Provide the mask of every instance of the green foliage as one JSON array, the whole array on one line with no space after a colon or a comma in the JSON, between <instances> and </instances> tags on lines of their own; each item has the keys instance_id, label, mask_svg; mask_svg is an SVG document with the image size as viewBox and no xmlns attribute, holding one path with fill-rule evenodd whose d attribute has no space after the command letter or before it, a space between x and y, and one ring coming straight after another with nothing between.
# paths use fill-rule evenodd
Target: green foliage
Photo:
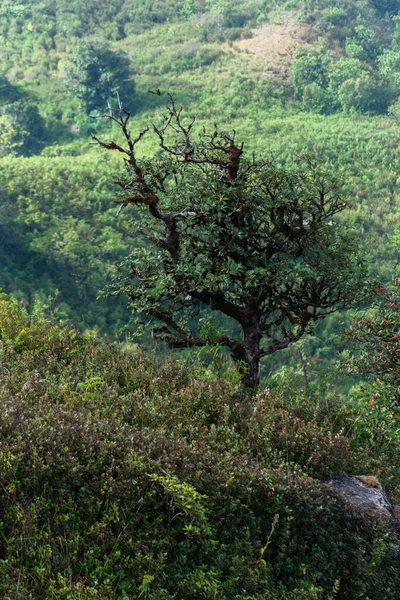
<instances>
[{"instance_id":1,"label":"green foliage","mask_svg":"<svg viewBox=\"0 0 400 600\"><path fill-rule=\"evenodd\" d=\"M57 0L45 6L38 5L34 0L25 0L24 4L15 5L3 3L3 12L8 18L4 20L3 29L9 39L17 32L27 39L29 35L44 44L50 37L54 42L61 45L73 37L82 39L98 33L104 38L111 40L120 40L133 33L141 33L162 23L176 21L180 18L187 19L195 19L199 16L208 15L220 16L220 22L223 29L241 27L267 15L270 9L270 3L265 0L246 0L238 6L234 0L227 0L209 3L202 0L111 0L106 5L92 0L84 2L77 0L67 3L63 0ZM34 25L27 29L29 23Z\"/></svg>"},{"instance_id":2,"label":"green foliage","mask_svg":"<svg viewBox=\"0 0 400 600\"><path fill-rule=\"evenodd\" d=\"M376 289L375 310L357 318L348 331L346 336L350 344L350 348L354 354L350 361L346 364L346 369L353 374L367 374L371 376L378 391L378 397L382 395L399 404L400 400L400 377L399 373L400 363L400 304L399 289L400 283L397 279L394 284Z\"/></svg>"},{"instance_id":3,"label":"green foliage","mask_svg":"<svg viewBox=\"0 0 400 600\"><path fill-rule=\"evenodd\" d=\"M399 0L371 0L371 1L373 5L376 9L378 11L381 13L385 13L387 12L392 14L396 14L400 9L400 4Z\"/></svg>"},{"instance_id":4,"label":"green foliage","mask_svg":"<svg viewBox=\"0 0 400 600\"><path fill-rule=\"evenodd\" d=\"M44 121L39 113L37 105L33 102L28 100L19 100L10 104L4 105L0 109L0 117L2 124L2 129L3 133L0 140L0 151L4 156L16 151L20 154L31 154L35 152L40 148L45 136L45 130Z\"/></svg>"},{"instance_id":5,"label":"green foliage","mask_svg":"<svg viewBox=\"0 0 400 600\"><path fill-rule=\"evenodd\" d=\"M78 98L84 112L88 114L93 111L104 111L108 100L115 97L117 91L126 99L131 99L135 91L135 86L131 78L129 59L126 53L113 51L110 47L102 43L90 41L80 43L65 70L65 77L64 81L71 94Z\"/></svg>"},{"instance_id":6,"label":"green foliage","mask_svg":"<svg viewBox=\"0 0 400 600\"><path fill-rule=\"evenodd\" d=\"M113 264L120 256L120 252L127 252L127 232L122 221L114 220L115 211L109 204L111 189L108 180L112 172L107 173L104 163L96 157L77 162L74 156L62 156L53 158L37 157L22 160L18 158L3 159L0 168L0 177L2 192L0 235L1 241L2 285L32 306L34 296L38 294L44 299L59 291L56 302L60 317L67 319L82 327L98 327L104 332L108 329L108 321L117 325L126 322L120 306L104 302L96 302L96 296L113 272Z\"/></svg>"},{"instance_id":7,"label":"green foliage","mask_svg":"<svg viewBox=\"0 0 400 600\"><path fill-rule=\"evenodd\" d=\"M22 16L24 13L25 8L24 4L14 4L11 2L7 0L3 1L0 7L1 12L0 13L1 14L5 15L9 15Z\"/></svg>"},{"instance_id":8,"label":"green foliage","mask_svg":"<svg viewBox=\"0 0 400 600\"><path fill-rule=\"evenodd\" d=\"M0 78L0 107L14 102L21 99L22 94L20 90L17 86L13 85L9 81L6 76L2 75Z\"/></svg>"},{"instance_id":9,"label":"green foliage","mask_svg":"<svg viewBox=\"0 0 400 600\"><path fill-rule=\"evenodd\" d=\"M45 137L45 127L44 120L38 110L37 104L33 98L23 90L16 86L11 84L5 76L0 76L0 155L5 155L16 152L22 154L29 154L33 153L39 149Z\"/></svg>"},{"instance_id":10,"label":"green foliage","mask_svg":"<svg viewBox=\"0 0 400 600\"><path fill-rule=\"evenodd\" d=\"M2 136L8 135L3 152L20 154L18 162L2 159L2 178L0 259L2 266L1 285L31 305L36 294L45 299L60 291L55 303L60 315L81 327L92 327L114 334L124 320L124 311L118 305L94 299L112 270L111 264L125 251L119 245L120 218L116 223L111 208L101 223L94 207L99 196L103 212L111 190L101 177L98 186L92 171L107 172L108 182L113 178L112 170L94 156L86 138L95 124L79 112L79 103L60 82L63 67L74 52L80 39L109 40L113 51L125 50L129 54L131 73L137 86L134 106L141 123L157 121L158 96L148 95L147 89L168 89L197 117L200 127L216 120L237 131L239 137L258 152L271 151L284 168L305 152L315 152L330 169L342 172L350 202L346 220L362 234L372 270L384 279L390 278L398 252L391 241L400 216L396 196L399 165L397 111L396 65L375 77L375 81L383 80L391 87L391 119L373 117L351 108L349 114L342 114L337 89L348 79L358 80L364 74L373 75L383 59L353 62L343 58L347 38L361 44L356 28L362 25L378 39L381 53L396 51L399 39L398 18L378 13L369 1L331 0L280 3L252 2L164 2L110 0L106 3L57 0L49 4L27 0L17 16L15 3L4 3L0 21L1 73L7 73L6 90L0 81L0 104L12 104L29 91L29 100L38 106L45 123L45 132L34 148L27 150L21 146L28 132L12 115L3 118ZM304 34L311 44L317 35L322 35L329 57L324 88L313 82L302 99L294 102L291 84L270 56L253 54L258 38L248 53L239 41L229 45L220 41L250 36L252 26L278 27L299 20L297 35L311 22L313 28ZM341 351L331 336L331 326L317 328L306 351L313 375ZM274 370L290 364L295 371L301 369L297 348L269 358ZM215 42L203 41L209 18L216 23ZM46 145L42 161L34 165L20 156L39 152ZM86 195L92 208L77 214L74 198L84 207ZM57 217L35 220L40 212L50 215L54 202L57 206ZM241 13L246 19L244 27L230 18L231 13ZM151 156L156 148L144 139L143 154ZM103 254L102 245L112 244L114 251Z\"/></svg>"},{"instance_id":11,"label":"green foliage","mask_svg":"<svg viewBox=\"0 0 400 600\"><path fill-rule=\"evenodd\" d=\"M133 239L124 219L115 220L110 184L118 170L94 153L85 138L90 129L60 81L61 68L76 50L78 39L109 39L113 52L128 51L130 60L129 78L136 78L135 104L141 122L154 121L159 98L146 93L148 89L170 89L198 117L199 129L218 119L255 150L274 153L277 167L286 173L305 151L316 153L331 172L342 172L350 202L345 222L362 233L373 272L387 280L399 255L398 19L396 1L315 0L277 4L286 11L282 16L273 15L270 25L293 17L314 22L310 41L321 33L327 49L311 51L299 71L300 92L294 103L292 87L279 73L268 77L269 59L241 51L235 41L250 34L247 28L266 24L271 5L263 1L115 1L2 3L0 20L0 119L1 154L19 153L18 157L2 157L0 166L0 283L36 314L32 319L16 302L0 304L0 596L86 600L90 598L219 598L228 600L323 600L346 593L350 598L393 600L398 597L398 542L386 529L350 512L326 486L310 479L344 473L376 473L392 493L400 485L398 408L394 401L393 372L370 385L358 383L347 393L349 379L335 379L345 404L335 394L328 374L332 359L347 351L337 341L334 317L321 324L302 343L269 357L272 389L244 402L238 393L237 376L224 371L226 360L215 339L230 326L201 312L199 333L216 346L200 350L208 362L207 370L171 360L158 364L154 358L95 344L93 335L59 328L42 317L37 294L58 317L81 326L113 333L125 319L123 306L94 298L113 273L113 263L127 255ZM394 334L397 321L390 299L359 320L372 318L377 327L370 332ZM23 107L39 106L43 121L38 145L23 147L27 140L37 141ZM354 373L357 365L383 366L360 359L365 357L362 343L355 343ZM154 155L155 145L144 140L143 156ZM350 99L338 90L349 80ZM25 158L49 143L42 156ZM381 116L390 101L391 119ZM296 388L296 375L309 390Z\"/></svg>"},{"instance_id":12,"label":"green foliage","mask_svg":"<svg viewBox=\"0 0 400 600\"><path fill-rule=\"evenodd\" d=\"M370 60L375 59L381 50L381 43L376 31L376 30L362 24L355 26L354 31L353 43L357 46L361 47L362 49L363 58L366 60Z\"/></svg>"},{"instance_id":13,"label":"green foliage","mask_svg":"<svg viewBox=\"0 0 400 600\"><path fill-rule=\"evenodd\" d=\"M381 60L381 72L385 79L382 78L363 62L363 56L356 52L347 52L348 58L330 62L326 47L297 51L292 67L292 78L295 96L302 101L305 108L324 114L328 114L341 109L345 112L374 113L382 114L386 112L397 90L390 84L396 74L388 76L394 60L393 51L383 54Z\"/></svg>"},{"instance_id":14,"label":"green foliage","mask_svg":"<svg viewBox=\"0 0 400 600\"><path fill-rule=\"evenodd\" d=\"M346 80L338 89L338 98L343 108L344 112L359 112L381 114L387 110L392 98L391 91L385 83L364 72L359 78Z\"/></svg>"},{"instance_id":15,"label":"green foliage","mask_svg":"<svg viewBox=\"0 0 400 600\"><path fill-rule=\"evenodd\" d=\"M11 153L15 152L23 146L23 140L27 133L20 126L18 127L15 119L8 114L0 114L0 155L4 156Z\"/></svg>"},{"instance_id":16,"label":"green foliage","mask_svg":"<svg viewBox=\"0 0 400 600\"><path fill-rule=\"evenodd\" d=\"M47 321L39 306L33 319L15 302L0 299L1 404L0 420L1 530L0 592L4 598L23 594L33 600L47 598L101 599L120 600L138 597L191 600L216 597L226 600L287 600L332 598L340 585L350 597L370 597L376 600L394 600L400 582L395 553L397 540L387 526L355 512L330 487L305 475L299 464L309 473L334 474L352 467L358 459L361 470L370 457L366 449L351 449L351 430L342 426L347 411L337 403L316 402L296 388L262 392L246 405L228 383L200 372L195 378L186 366L170 359L158 364L153 355L134 355L115 346L97 345L92 338ZM287 415L287 404L293 404L293 416Z\"/></svg>"},{"instance_id":17,"label":"green foliage","mask_svg":"<svg viewBox=\"0 0 400 600\"><path fill-rule=\"evenodd\" d=\"M370 71L363 62L356 58L342 58L337 61L331 63L329 67L329 87L333 90L337 91L344 82L350 79L357 79L365 73Z\"/></svg>"},{"instance_id":18,"label":"green foliage","mask_svg":"<svg viewBox=\"0 0 400 600\"><path fill-rule=\"evenodd\" d=\"M327 57L326 48L330 50L332 65L326 64L321 68L321 63L314 66L315 76L311 70L306 75L310 79L299 90L297 83L298 78L297 71L307 67L297 58L293 66L294 91L297 98L302 99L307 109L327 113L342 109L346 112L350 108L358 112L373 112L384 113L390 103L399 93L397 86L392 86L391 67L390 62L395 60L396 47L398 38L396 17L390 17L388 13L396 12L394 1L389 9L389 3L372 3L364 1L356 5L348 0L336 0L330 3L322 1L317 3L305 2L305 17L315 25L322 37L325 47L321 57ZM338 97L338 87L333 80L329 82L329 73L337 60L341 61L344 50L348 59L362 63L364 72L347 77L353 80ZM309 60L320 52L318 43L314 49L300 50L302 54L308 54ZM376 68L378 61L383 66L380 76ZM303 97L303 92L306 86L311 86ZM348 103L345 97L348 93L351 97ZM373 98L382 96L382 100ZM353 89L359 87L360 91ZM365 100L360 99L365 95ZM342 50L338 52L340 45Z\"/></svg>"},{"instance_id":19,"label":"green foliage","mask_svg":"<svg viewBox=\"0 0 400 600\"><path fill-rule=\"evenodd\" d=\"M318 83L314 82L305 86L303 91L302 98L303 106L307 109L322 114L328 114L335 111L335 105L337 105L335 94L331 89L322 87Z\"/></svg>"},{"instance_id":20,"label":"green foliage","mask_svg":"<svg viewBox=\"0 0 400 600\"><path fill-rule=\"evenodd\" d=\"M234 138L215 127L211 135L204 130L197 142L193 131L194 119L186 120L172 99L161 128L154 127L164 154L151 161L137 161L135 146L147 131L132 139L129 129L130 114L120 107L117 118L110 114L109 120L118 124L125 138L125 146L95 140L104 148L124 153L128 177L116 182L123 191L118 203L121 210L130 204L144 208L134 230L144 238L121 265L118 277L107 293L129 297L131 311L146 317L154 336L167 342L170 348L202 347L209 342L198 333L198 326L192 323L201 310L209 309L223 315L242 330L240 340L228 331L217 336L216 341L229 349L233 358L243 372L243 383L256 386L260 359L286 347L303 336L311 323L337 310L349 306L360 293L363 275L362 261L351 235L338 220L338 214L344 210L346 202L341 192L342 183L311 158L296 169L286 170L278 167L273 160L242 160L243 144L238 146Z\"/></svg>"},{"instance_id":21,"label":"green foliage","mask_svg":"<svg viewBox=\"0 0 400 600\"><path fill-rule=\"evenodd\" d=\"M396 46L394 48L385 50L380 56L378 61L379 65L379 69L383 77L391 84L398 95L400 90L400 48Z\"/></svg>"},{"instance_id":22,"label":"green foliage","mask_svg":"<svg viewBox=\"0 0 400 600\"><path fill-rule=\"evenodd\" d=\"M299 99L303 98L304 91L306 87L312 84L316 84L323 89L327 87L328 83L327 74L327 70L329 63L329 58L325 48L315 49L310 50L300 49L295 53L295 60L292 69L292 75L295 97Z\"/></svg>"},{"instance_id":23,"label":"green foliage","mask_svg":"<svg viewBox=\"0 0 400 600\"><path fill-rule=\"evenodd\" d=\"M209 65L221 57L223 53L220 48L214 47L204 47L199 43L188 43L183 45L171 54L171 63L166 65L165 66L166 71L170 70L185 70L197 68L203 66Z\"/></svg>"}]
</instances>

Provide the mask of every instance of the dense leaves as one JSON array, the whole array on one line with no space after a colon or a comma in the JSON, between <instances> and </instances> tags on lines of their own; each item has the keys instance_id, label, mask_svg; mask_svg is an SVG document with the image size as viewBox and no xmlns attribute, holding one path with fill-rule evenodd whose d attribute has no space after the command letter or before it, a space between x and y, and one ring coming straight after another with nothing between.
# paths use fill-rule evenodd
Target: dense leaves
<instances>
[{"instance_id":1,"label":"dense leaves","mask_svg":"<svg viewBox=\"0 0 400 600\"><path fill-rule=\"evenodd\" d=\"M34 97L15 85L12 85L5 76L0 76L0 157L15 152L21 154L32 154L41 147L45 137L45 122L38 109L37 102Z\"/></svg>"},{"instance_id":2,"label":"dense leaves","mask_svg":"<svg viewBox=\"0 0 400 600\"><path fill-rule=\"evenodd\" d=\"M89 113L95 110L99 111L106 105L108 100L119 93L131 101L136 87L130 77L130 66L128 56L122 52L116 52L104 44L93 42L81 42L78 47L65 71L65 84L71 93L78 98L84 111Z\"/></svg>"},{"instance_id":3,"label":"dense leaves","mask_svg":"<svg viewBox=\"0 0 400 600\"><path fill-rule=\"evenodd\" d=\"M395 554L396 540L386 526L355 513L328 486L310 478L307 474L326 476L346 470L367 468L371 455L365 449L351 450L351 438L344 431L351 431L344 407L317 397L311 399L297 389L260 392L245 408L235 386L200 369L197 377L183 364L170 360L158 364L153 356L128 353L117 347L98 345L89 337L47 321L39 311L33 319L17 303L0 300L0 396L2 407L0 418L1 528L0 591L4 598L22 594L35 600L47 597L120 600L135 597L159 598L248 600L326 600L340 587L351 597L364 596L380 600L394 600L399 576ZM293 414L287 415L287 402L293 403Z\"/></svg>"},{"instance_id":4,"label":"dense leaves","mask_svg":"<svg viewBox=\"0 0 400 600\"><path fill-rule=\"evenodd\" d=\"M103 301L95 302L98 292L112 275L114 262L128 250L127 240L128 234L122 221L115 222L114 211L109 204L111 190L106 173L101 176L102 163L80 161L78 165L73 156L49 158L43 157L32 157L21 162L20 158L3 159L0 168L0 179L2 187L2 198L0 206L1 272L3 288L21 298L32 307L37 296L48 303L48 297L55 299L59 317L69 320L81 328L94 327L106 332L110 322L117 324L120 319L125 320L120 306Z\"/></svg>"},{"instance_id":5,"label":"dense leaves","mask_svg":"<svg viewBox=\"0 0 400 600\"><path fill-rule=\"evenodd\" d=\"M30 316L12 301L0 306L0 450L1 492L0 597L41 599L213 598L271 600L323 600L345 594L352 598L395 599L399 595L397 541L383 528L352 514L326 487L310 479L345 473L376 473L395 501L400 479L398 409L389 352L367 352L395 336L396 304L381 295L380 308L356 317L375 323L353 346L355 380L341 376L339 388L346 401L337 399L329 372L333 357L349 350L339 345L333 316L291 348L270 356L271 384L281 386L243 403L218 348L200 350L210 363L207 370L170 361L160 364L154 358L94 344L92 338ZM342 172L350 202L345 222L361 231L374 273L387 282L400 253L398 196L399 148L399 25L397 1L311 0L296 2L171 0L49 1L0 2L0 74L0 132L1 157L0 240L1 285L14 293L32 311L38 313L38 295L67 322L115 333L126 312L114 303L94 302L98 290L111 276L113 262L127 255L131 240L124 219L115 220L110 183L122 173L92 150L85 137L94 126L102 140L101 123L87 123L77 100L62 83L64 68L76 51L79 40L107 40L113 52L127 51L136 88L135 109L141 127L150 120L157 124L158 95L147 94L147 89L170 89L208 129L216 119L257 151L272 152L281 173L295 173L294 164L305 151L315 152L330 172ZM325 41L292 60L284 48L287 23L296 42L311 44L321 35ZM230 324L199 317L202 333L210 342ZM302 79L296 99L291 76L298 58ZM157 147L144 137L141 154L152 157ZM275 32L283 44L275 56L271 48ZM287 389L301 380L308 390ZM307 67L317 57L317 77ZM41 127L32 137L29 127L36 122ZM371 378L372 388L359 381L361 376ZM47 143L41 158L20 156L39 153ZM212 375L217 366L224 380ZM213 207L204 202L210 219ZM33 122L24 116L32 108Z\"/></svg>"},{"instance_id":6,"label":"dense leaves","mask_svg":"<svg viewBox=\"0 0 400 600\"><path fill-rule=\"evenodd\" d=\"M286 347L303 336L309 324L350 305L359 292L362 279L362 268L352 238L336 218L346 205L339 182L312 162L302 169L287 171L277 167L272 160L246 162L242 160L243 144L237 145L234 137L220 131L216 124L211 135L204 131L197 142L193 133L194 119L186 121L172 99L161 128L153 127L166 158L149 162L137 162L135 146L148 131L144 129L134 141L128 128L130 115L120 104L116 118L111 111L107 118L118 124L125 138L125 146L95 139L103 148L123 152L129 177L116 182L123 190L121 199L117 201L121 209L131 204L145 207L146 212L139 221L139 229L152 246L135 249L128 260L129 269L111 288L111 293L130 297L132 310L160 322L160 326L153 327L153 335L167 342L172 349L206 345L210 340L191 325L192 316L206 307L229 318L241 328L242 338L217 333L212 341L228 348L233 358L244 371L243 380L247 385L257 385L260 359Z\"/></svg>"},{"instance_id":7,"label":"dense leaves","mask_svg":"<svg viewBox=\"0 0 400 600\"><path fill-rule=\"evenodd\" d=\"M395 284L377 288L373 309L359 316L352 324L346 336L350 344L350 348L353 352L353 357L346 365L347 370L354 374L370 375L380 398L380 394L400 405L400 296L399 291L400 283L397 279Z\"/></svg>"}]
</instances>

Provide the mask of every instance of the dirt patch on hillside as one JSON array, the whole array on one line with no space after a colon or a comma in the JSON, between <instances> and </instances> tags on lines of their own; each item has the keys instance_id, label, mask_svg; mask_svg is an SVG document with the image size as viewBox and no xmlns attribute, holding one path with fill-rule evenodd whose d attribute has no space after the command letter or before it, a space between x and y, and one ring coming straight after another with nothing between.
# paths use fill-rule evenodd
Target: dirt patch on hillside
<instances>
[{"instance_id":1,"label":"dirt patch on hillside","mask_svg":"<svg viewBox=\"0 0 400 600\"><path fill-rule=\"evenodd\" d=\"M239 50L248 54L250 63L253 68L261 68L264 72L269 71L273 74L284 74L289 67L293 59L293 53L296 48L300 46L310 46L314 37L312 28L305 24L296 22L292 17L282 17L279 22L265 24L253 30L253 37L235 42L234 47Z\"/></svg>"}]
</instances>

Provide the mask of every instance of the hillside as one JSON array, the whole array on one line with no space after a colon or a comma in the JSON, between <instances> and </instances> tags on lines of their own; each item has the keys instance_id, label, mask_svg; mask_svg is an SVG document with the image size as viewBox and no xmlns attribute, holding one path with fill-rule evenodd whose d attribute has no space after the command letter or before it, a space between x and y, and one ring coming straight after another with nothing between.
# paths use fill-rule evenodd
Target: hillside
<instances>
[{"instance_id":1,"label":"hillside","mask_svg":"<svg viewBox=\"0 0 400 600\"><path fill-rule=\"evenodd\" d=\"M79 101L64 82L65 72L82 35L115 51L126 51L136 89L133 99L124 98L125 105L136 113L137 129L159 120L158 106L166 101L147 92L157 88L172 93L188 112L196 114L199 126L217 120L244 140L249 152L272 153L287 164L306 152L314 152L334 170L342 172L352 204L347 217L363 235L375 273L384 278L391 277L397 257L398 217L396 190L398 165L397 78L396 3L391 4L390 13L378 12L369 1L355 13L352 3L343 1L312 8L313 4L246 2L239 8L233 3L172 2L163 4L118 2L101 5L77 2L73 5L61 3L4 5L0 23L3 42L0 59L3 80L2 153L9 158L1 163L3 186L2 217L5 278L2 286L30 302L37 293L44 298L58 291L60 316L114 335L120 323L126 322L125 311L115 305L95 303L96 294L107 282L112 264L129 251L129 236L124 224L111 219L115 166L90 144L89 132L107 129L104 123L88 119L80 110ZM101 194L106 203L95 207L102 224L93 226L92 174L96 173L96 199ZM65 162L62 190L53 177L41 177L36 173L57 172ZM74 241L80 231L82 254ZM156 149L143 144L143 153L153 153ZM30 173L35 173L35 186L31 188ZM382 98L382 106L374 105L376 97ZM105 250L101 240L109 237ZM60 205L55 214L54 200Z\"/></svg>"},{"instance_id":2,"label":"hillside","mask_svg":"<svg viewBox=\"0 0 400 600\"><path fill-rule=\"evenodd\" d=\"M387 486L393 500L399 475L399 440L390 413L381 413L379 425L371 408L346 404L336 396L325 402L320 395L303 391L299 380L246 398L234 382L232 371L221 380L215 372L169 359L158 364L153 354L136 354L94 342L93 337L49 322L38 308L33 319L16 302L0 299L1 401L0 425L1 489L0 593L2 598L127 600L131 598L258 600L324 600L330 598L396 600L399 588L398 540L391 524L351 509L327 482L330 476L343 472L362 473L373 471ZM379 426L385 428L385 441L379 440Z\"/></svg>"},{"instance_id":3,"label":"hillside","mask_svg":"<svg viewBox=\"0 0 400 600\"><path fill-rule=\"evenodd\" d=\"M0 292L0 560L0 598L40 600L129 600L134 598L192 600L399 600L400 579L398 519L379 519L351 507L329 482L335 476L368 475L382 484L392 505L400 505L399 426L400 304L398 270L400 246L400 0L242 0L112 0L100 2L76 0L0 1ZM208 344L173 351L157 340L157 329L140 335L147 319L128 310L135 300L119 294L137 249L145 255L158 233L134 198L116 215L126 173L120 153L106 152L107 144L125 142L116 124L98 117L117 103L117 90L131 118L133 140L149 127L137 147L138 160L160 190L160 164L172 183L165 201L185 215L187 197L196 198L200 225L225 199L214 191L200 207L216 169L187 177L178 198L178 170L161 153L159 133L171 94L185 119L194 116L193 135L225 130L243 150L243 164L271 163L278 174L298 173L299 165L315 164L337 182L348 206L334 220L335 229L347 231L367 271L357 304L314 323L298 341L265 357L258 391L244 389L239 374L218 339L219 328L230 335L228 320L203 300L192 320ZM288 268L289 284L274 291L279 299L303 276ZM151 299L160 298L161 278L154 275ZM291 327L305 313L289 314ZM180 305L186 309L191 298L186 291ZM215 246L216 228L206 231ZM91 137L106 141L102 149Z\"/></svg>"}]
</instances>

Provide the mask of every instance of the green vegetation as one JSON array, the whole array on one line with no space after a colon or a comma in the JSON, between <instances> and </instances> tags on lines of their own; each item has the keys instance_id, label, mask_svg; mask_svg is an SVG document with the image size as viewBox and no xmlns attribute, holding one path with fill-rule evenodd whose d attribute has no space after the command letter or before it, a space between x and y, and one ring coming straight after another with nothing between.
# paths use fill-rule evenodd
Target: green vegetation
<instances>
[{"instance_id":1,"label":"green vegetation","mask_svg":"<svg viewBox=\"0 0 400 600\"><path fill-rule=\"evenodd\" d=\"M162 152L154 161L138 161L136 147L148 130L143 130L137 136L130 131L130 114L120 104L116 117L112 110L105 118L118 125L125 139L123 145L94 138L103 148L123 153L128 176L115 182L122 190L119 211L130 204L144 208L138 215L134 230L143 240L120 266L118 280L110 289L110 294L129 296L131 311L149 319L153 336L166 342L170 348L203 347L212 343L228 348L242 375L242 384L251 387L258 386L260 360L298 341L310 329L309 325L360 300L363 283L363 268L353 240L337 217L347 205L338 180L321 169L315 161L309 161L299 169L290 171L278 168L272 160L246 160L242 146L215 124L212 133L195 134L195 118L187 119L172 98L161 129L154 127ZM219 327L218 318L222 314L229 322L226 331ZM230 335L235 328L240 328L240 337ZM218 317L209 316L206 307Z\"/></svg>"},{"instance_id":2,"label":"green vegetation","mask_svg":"<svg viewBox=\"0 0 400 600\"><path fill-rule=\"evenodd\" d=\"M15 152L22 154L33 154L43 147L43 142L45 138L45 125L44 120L39 113L37 105L29 94L17 86L11 84L5 76L0 76L0 157Z\"/></svg>"},{"instance_id":3,"label":"green vegetation","mask_svg":"<svg viewBox=\"0 0 400 600\"><path fill-rule=\"evenodd\" d=\"M113 51L106 45L90 41L80 43L65 71L65 84L72 95L80 100L82 110L88 114L94 111L100 112L107 104L118 93L124 98L131 102L135 89L134 83L130 79L130 64L126 53Z\"/></svg>"},{"instance_id":4,"label":"green vegetation","mask_svg":"<svg viewBox=\"0 0 400 600\"><path fill-rule=\"evenodd\" d=\"M351 359L346 365L347 370L351 373L373 376L371 394L376 393L378 399L383 398L395 405L400 403L400 306L399 289L400 283L398 279L391 285L375 288L376 296L371 308L354 321L346 336L353 349L353 355Z\"/></svg>"},{"instance_id":5,"label":"green vegetation","mask_svg":"<svg viewBox=\"0 0 400 600\"><path fill-rule=\"evenodd\" d=\"M342 472L367 472L372 468L388 486L398 467L399 438L388 436L384 442L373 441L375 411L361 402L358 407L304 391L295 386L263 391L243 404L237 385L203 370L170 359L159 365L152 354L135 356L114 346L103 346L69 328L58 327L45 319L38 306L32 318L14 302L0 301L1 384L0 445L1 493L0 589L2 598L111 599L145 598L286 600L334 598L339 589L350 598L361 597L386 600L395 598L400 581L395 535L388 533L387 526L353 511L325 484L313 480ZM387 432L392 428L386 418Z\"/></svg>"},{"instance_id":6,"label":"green vegetation","mask_svg":"<svg viewBox=\"0 0 400 600\"><path fill-rule=\"evenodd\" d=\"M331 475L374 473L386 488L391 501L400 505L398 341L399 329L398 288L390 283L397 274L400 246L400 3L395 0L242 0L109 0L0 1L0 285L8 296L0 301L0 503L0 597L67 600L148 598L265 600L332 599L398 600L399 578L398 540L391 524L354 513L325 483ZM126 172L115 153L104 153L91 138L123 144L120 130L88 115L104 111L118 89L139 130L154 126L161 132L168 91L196 120L197 129L210 131L216 121L230 137L244 142L244 154L254 148L256 163L266 156L276 173L296 175L307 160L318 158L321 171L342 183L348 207L334 222L361 244L374 294L355 311L328 316L297 342L271 355L261 373L262 391L246 396L216 336L240 333L224 317L211 322L202 303L198 331L210 344L166 358L156 340L145 338L139 347L126 341L126 332L140 333L122 298L95 298L113 282L122 291L117 265L133 252L151 255L151 243L136 235L146 226L146 214L131 202L116 216L114 180L126 183ZM216 209L215 198L194 193L211 182L213 173L190 174L189 169L175 173L190 185L189 201L202 203L209 223ZM149 170L166 165L155 136L145 135L138 146L137 160ZM190 209L172 186L163 203ZM184 220L197 236L196 221ZM156 225L149 236L160 237Z\"/></svg>"},{"instance_id":7,"label":"green vegetation","mask_svg":"<svg viewBox=\"0 0 400 600\"><path fill-rule=\"evenodd\" d=\"M112 262L128 251L128 234L121 219L114 225L114 211L110 205L111 191L111 172L107 172L101 159L76 162L73 156L59 156L50 161L44 157L32 157L27 160L8 158L3 160L0 166L0 177L4 201L1 206L1 256L3 288L24 299L31 306L37 294L45 301L61 292L56 304L59 317L71 319L82 327L98 327L106 331L108 321L118 323L122 316L119 303L108 304L96 301L97 292L112 278Z\"/></svg>"},{"instance_id":8,"label":"green vegetation","mask_svg":"<svg viewBox=\"0 0 400 600\"><path fill-rule=\"evenodd\" d=\"M90 133L102 134L103 124L86 118L85 111L105 99L126 80L130 89L122 97L127 109L135 113L139 128L153 122L159 126L158 106L165 99L148 93L149 89L169 90L189 113L196 114L199 127L217 119L227 130L236 129L238 138L265 155L270 151L282 167L291 166L302 153L313 152L335 173L341 170L350 200L347 221L364 235L374 268L384 278L392 276L395 248L392 241L398 214L395 192L399 162L397 112L397 43L399 36L396 16L378 13L369 1L355 11L351 1L305 6L305 12L278 12L286 7L261 1L231 2L146 2L85 3L66 4L61 1L42 5L28 1L18 10L3 9L0 24L3 46L1 53L0 152L8 158L1 165L3 181L2 206L15 239L21 240L10 251L2 249L4 268L9 274L2 282L3 288L30 301L36 293L46 298L57 290L61 314L81 326L95 327L112 336L126 320L114 303L103 300L95 309L94 298L108 280L101 272L111 272L118 253L102 252L98 240L75 246L73 259L65 246L63 252L51 240L54 236L53 202L59 204L58 217L64 225L60 237L78 238L75 209L70 204L76 196L89 198L107 197L116 166L104 164L88 141ZM287 24L294 23L290 35L300 45L291 64L288 58L269 59L269 53L252 55L252 34L257 45L259 36L250 29L267 22L284 36ZM49 218L36 227L31 218L32 207L22 201L16 211L15 198L27 196L27 186L31 197L40 197L40 211ZM120 247L121 219L110 219L107 213L108 245ZM347 40L355 40L368 50L369 56L344 56ZM67 166L63 190L46 174L59 172L63 160ZM83 291L81 274L75 277L77 261L90 267L93 277L86 278ZM91 227L93 218L107 218L102 204L103 217L93 217L95 211L80 212L80 221ZM152 155L156 146L144 140L142 154ZM96 71L94 83L84 79L91 63ZM309 27L304 35L311 47L301 47L304 41L296 27ZM21 156L40 153L42 162L29 161ZM118 62L122 69L120 79L113 80ZM392 116L367 116L388 109ZM55 258L60 278L53 277ZM30 173L33 168L35 184L32 189ZM132 99L133 89L129 81L135 81L136 91ZM26 275L21 272L20 264L26 264ZM32 288L29 283L39 279L40 283ZM85 61L78 60L85 47ZM94 62L86 61L91 51ZM93 183L95 170L99 185ZM110 82L108 93L103 80ZM131 65L128 77L127 56ZM325 41L315 41L320 34Z\"/></svg>"}]
</instances>

